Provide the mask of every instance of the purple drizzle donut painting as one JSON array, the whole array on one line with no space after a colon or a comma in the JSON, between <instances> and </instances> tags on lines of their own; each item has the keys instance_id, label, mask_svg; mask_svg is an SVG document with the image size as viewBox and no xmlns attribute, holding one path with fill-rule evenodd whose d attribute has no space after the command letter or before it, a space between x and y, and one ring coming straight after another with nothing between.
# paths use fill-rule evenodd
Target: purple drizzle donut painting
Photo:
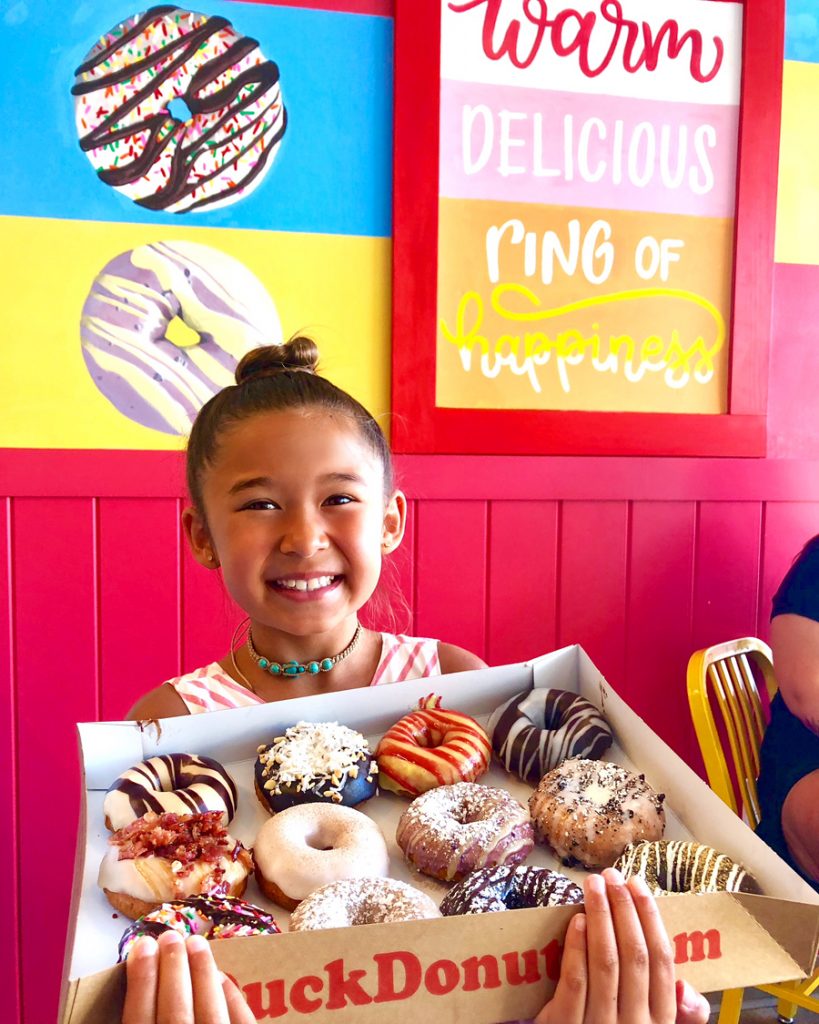
<instances>
[{"instance_id":1,"label":"purple drizzle donut painting","mask_svg":"<svg viewBox=\"0 0 819 1024\"><path fill-rule=\"evenodd\" d=\"M112 258L96 276L81 313L81 341L84 360L96 386L121 414L142 425L168 434L187 435L200 408L218 391L234 382L235 366L245 353L260 345L281 343L281 327L276 307L262 283L240 262L217 249L196 243L177 241L143 245Z\"/></svg>"},{"instance_id":2,"label":"purple drizzle donut painting","mask_svg":"<svg viewBox=\"0 0 819 1024\"><path fill-rule=\"evenodd\" d=\"M96 42L74 74L75 119L80 145L102 181L145 208L176 213L215 209L235 202L258 187L269 169L286 128L287 117L282 99L277 65L263 56L256 40L241 36L227 19L159 5L119 23ZM186 107L184 119L174 116L170 104Z\"/></svg>"}]
</instances>

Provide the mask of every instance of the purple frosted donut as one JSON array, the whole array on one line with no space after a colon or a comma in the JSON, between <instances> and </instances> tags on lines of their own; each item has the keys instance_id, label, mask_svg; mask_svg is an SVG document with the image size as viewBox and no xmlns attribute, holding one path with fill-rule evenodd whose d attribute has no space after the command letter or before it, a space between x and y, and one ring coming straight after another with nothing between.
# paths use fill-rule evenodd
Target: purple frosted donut
<instances>
[{"instance_id":1,"label":"purple frosted donut","mask_svg":"<svg viewBox=\"0 0 819 1024\"><path fill-rule=\"evenodd\" d=\"M395 839L408 861L423 873L445 881L457 881L477 869L505 864L510 866L521 863L534 847L534 829L527 810L503 790L475 783L464 782L432 789L415 798L400 818Z\"/></svg>"},{"instance_id":2,"label":"purple frosted donut","mask_svg":"<svg viewBox=\"0 0 819 1024\"><path fill-rule=\"evenodd\" d=\"M545 868L521 865L513 867L504 865L475 871L449 890L440 904L440 910L444 916L475 914L536 907L551 907L583 903L583 889L563 874Z\"/></svg>"},{"instance_id":3,"label":"purple frosted donut","mask_svg":"<svg viewBox=\"0 0 819 1024\"><path fill-rule=\"evenodd\" d=\"M488 724L493 750L507 771L534 785L548 772L568 758L600 759L612 742L612 734L605 719L592 703L577 694L557 688L536 688L513 696L493 712Z\"/></svg>"}]
</instances>

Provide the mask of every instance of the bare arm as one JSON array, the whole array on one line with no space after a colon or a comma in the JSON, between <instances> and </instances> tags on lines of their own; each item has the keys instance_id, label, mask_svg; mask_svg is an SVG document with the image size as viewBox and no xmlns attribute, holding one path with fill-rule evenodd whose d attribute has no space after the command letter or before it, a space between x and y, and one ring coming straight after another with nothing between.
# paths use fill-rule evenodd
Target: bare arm
<instances>
[{"instance_id":1,"label":"bare arm","mask_svg":"<svg viewBox=\"0 0 819 1024\"><path fill-rule=\"evenodd\" d=\"M771 623L771 645L773 650L775 671L782 696L790 711L812 731L819 735L819 622L799 615L787 613L775 617Z\"/></svg>"},{"instance_id":2,"label":"bare arm","mask_svg":"<svg viewBox=\"0 0 819 1024\"><path fill-rule=\"evenodd\" d=\"M127 720L143 720L173 717L190 714L184 702L172 687L166 684L162 684L139 699L128 713Z\"/></svg>"},{"instance_id":3,"label":"bare arm","mask_svg":"<svg viewBox=\"0 0 819 1024\"><path fill-rule=\"evenodd\" d=\"M438 651L442 675L452 673L486 668L488 666L478 656L462 648L449 644L439 642Z\"/></svg>"}]
</instances>

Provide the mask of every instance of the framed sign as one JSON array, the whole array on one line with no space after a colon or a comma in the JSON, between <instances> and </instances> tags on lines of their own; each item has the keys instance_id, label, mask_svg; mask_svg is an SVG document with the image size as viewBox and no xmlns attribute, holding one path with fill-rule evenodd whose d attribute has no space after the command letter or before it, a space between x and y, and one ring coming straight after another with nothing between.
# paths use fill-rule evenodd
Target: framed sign
<instances>
[{"instance_id":1,"label":"framed sign","mask_svg":"<svg viewBox=\"0 0 819 1024\"><path fill-rule=\"evenodd\" d=\"M764 455L772 272L785 0L756 4L719 0L396 0L396 45L393 364L393 445L401 452L716 455Z\"/></svg>"}]
</instances>

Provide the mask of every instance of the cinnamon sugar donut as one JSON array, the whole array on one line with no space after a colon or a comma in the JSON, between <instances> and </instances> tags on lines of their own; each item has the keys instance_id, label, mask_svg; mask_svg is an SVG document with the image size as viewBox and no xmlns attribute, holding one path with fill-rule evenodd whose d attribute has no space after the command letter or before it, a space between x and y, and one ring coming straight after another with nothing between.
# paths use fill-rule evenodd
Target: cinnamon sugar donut
<instances>
[{"instance_id":1,"label":"cinnamon sugar donut","mask_svg":"<svg viewBox=\"0 0 819 1024\"><path fill-rule=\"evenodd\" d=\"M537 687L512 697L493 712L488 724L493 750L507 771L534 785L549 771L567 759L578 757L599 759L612 743L612 734L605 719L594 705L580 695L562 689Z\"/></svg>"},{"instance_id":2,"label":"cinnamon sugar donut","mask_svg":"<svg viewBox=\"0 0 819 1024\"><path fill-rule=\"evenodd\" d=\"M442 708L440 696L430 694L419 702L418 709L402 718L384 734L376 750L381 788L412 797L438 786L463 782L473 782L487 771L491 754L491 744L486 732L475 719L463 713Z\"/></svg>"},{"instance_id":3,"label":"cinnamon sugar donut","mask_svg":"<svg viewBox=\"0 0 819 1024\"><path fill-rule=\"evenodd\" d=\"M327 804L310 803L291 807L278 813L263 825L254 843L253 854L257 880L263 893L285 909L292 910L309 894L322 886L341 879L385 876L389 874L389 857L385 840L379 826L364 814L352 808Z\"/></svg>"},{"instance_id":4,"label":"cinnamon sugar donut","mask_svg":"<svg viewBox=\"0 0 819 1024\"><path fill-rule=\"evenodd\" d=\"M433 789L416 798L402 815L397 828L396 840L408 861L423 873L445 881L457 881L476 869L504 864L512 866L524 860L534 847L534 837L532 824L524 807L503 790L474 783L458 783Z\"/></svg>"},{"instance_id":5,"label":"cinnamon sugar donut","mask_svg":"<svg viewBox=\"0 0 819 1024\"><path fill-rule=\"evenodd\" d=\"M629 843L644 839L653 840L661 838L665 825L664 794L658 794L646 783L644 775L636 775L613 763L586 759L571 759L546 774L528 801L537 839L550 846L565 865L580 863L593 871L613 865Z\"/></svg>"},{"instance_id":6,"label":"cinnamon sugar donut","mask_svg":"<svg viewBox=\"0 0 819 1024\"><path fill-rule=\"evenodd\" d=\"M441 915L434 901L424 893L403 882L388 878L365 879L340 880L318 889L301 902L291 916L290 931L298 931L437 918Z\"/></svg>"},{"instance_id":7,"label":"cinnamon sugar donut","mask_svg":"<svg viewBox=\"0 0 819 1024\"><path fill-rule=\"evenodd\" d=\"M583 889L561 873L544 868L524 865L514 866L504 865L498 867L481 869L472 873L450 889L441 902L440 909L444 916L485 913L525 908L562 906L582 903L584 899Z\"/></svg>"},{"instance_id":8,"label":"cinnamon sugar donut","mask_svg":"<svg viewBox=\"0 0 819 1024\"><path fill-rule=\"evenodd\" d=\"M693 841L660 840L653 842L644 841L630 844L615 864L626 878L636 875L643 877L654 896L668 893L736 891L760 894L761 890L757 882L744 867L710 847Z\"/></svg>"}]
</instances>

